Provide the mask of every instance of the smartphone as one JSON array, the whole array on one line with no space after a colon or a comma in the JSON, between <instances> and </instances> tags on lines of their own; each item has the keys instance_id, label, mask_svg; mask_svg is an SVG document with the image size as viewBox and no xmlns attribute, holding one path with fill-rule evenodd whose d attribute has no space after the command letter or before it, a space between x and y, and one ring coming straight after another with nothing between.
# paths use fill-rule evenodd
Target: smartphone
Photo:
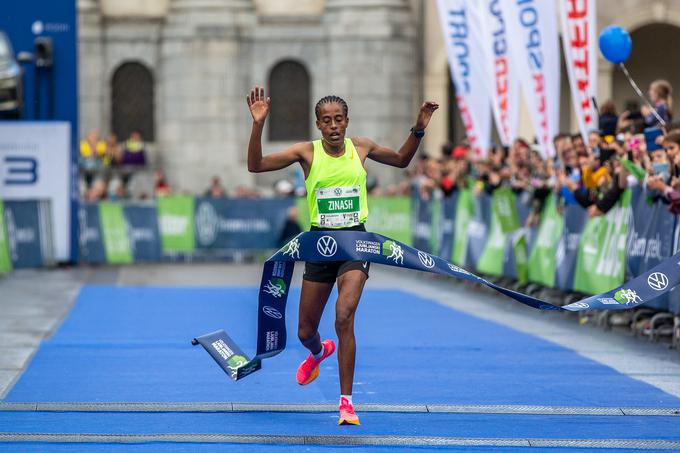
<instances>
[{"instance_id":1,"label":"smartphone","mask_svg":"<svg viewBox=\"0 0 680 453\"><path fill-rule=\"evenodd\" d=\"M646 149L648 152L657 150L662 149L661 145L656 143L656 139L663 134L662 128L654 127L652 128L645 128L644 133L646 145Z\"/></svg>"}]
</instances>

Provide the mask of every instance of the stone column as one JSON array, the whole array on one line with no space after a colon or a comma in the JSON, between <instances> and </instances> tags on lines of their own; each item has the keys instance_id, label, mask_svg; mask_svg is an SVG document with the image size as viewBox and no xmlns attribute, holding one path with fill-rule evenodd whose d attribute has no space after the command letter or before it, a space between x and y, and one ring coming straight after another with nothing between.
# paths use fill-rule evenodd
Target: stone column
<instances>
[{"instance_id":1,"label":"stone column","mask_svg":"<svg viewBox=\"0 0 680 453\"><path fill-rule=\"evenodd\" d=\"M159 116L158 121L160 162L173 186L180 190L198 193L206 189L212 175L219 175L228 188L252 183L252 176L246 170L246 150L248 135L245 130L247 117L242 81L248 70L248 35L255 18L252 2L248 0L172 0L168 17L162 33L158 87Z\"/></svg>"},{"instance_id":2,"label":"stone column","mask_svg":"<svg viewBox=\"0 0 680 453\"><path fill-rule=\"evenodd\" d=\"M81 135L85 136L90 129L97 129L104 133L108 128L103 122L102 112L104 85L105 81L104 72L102 32L102 23L99 4L98 0L78 0L77 6L78 10L78 50L79 72L79 122Z\"/></svg>"},{"instance_id":3,"label":"stone column","mask_svg":"<svg viewBox=\"0 0 680 453\"><path fill-rule=\"evenodd\" d=\"M325 83L329 94L333 93L344 97L349 105L350 126L348 135L369 137L380 144L397 149L402 145L415 121L416 110L414 106L419 92L416 71L416 35L413 12L407 0L328 0L323 21L327 40L326 72ZM382 186L403 179L402 171L381 165L369 164L370 172L378 177Z\"/></svg>"}]
</instances>

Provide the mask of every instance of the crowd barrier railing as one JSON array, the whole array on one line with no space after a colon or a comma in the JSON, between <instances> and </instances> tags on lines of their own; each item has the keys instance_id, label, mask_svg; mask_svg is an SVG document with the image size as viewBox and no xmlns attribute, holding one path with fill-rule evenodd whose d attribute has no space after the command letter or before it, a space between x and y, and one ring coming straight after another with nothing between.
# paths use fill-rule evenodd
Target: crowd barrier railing
<instances>
[{"instance_id":1,"label":"crowd barrier railing","mask_svg":"<svg viewBox=\"0 0 680 453\"><path fill-rule=\"evenodd\" d=\"M40 267L53 265L55 261L51 208L51 202L47 200L0 200L0 273L7 273L15 269Z\"/></svg>"},{"instance_id":2,"label":"crowd barrier railing","mask_svg":"<svg viewBox=\"0 0 680 453\"><path fill-rule=\"evenodd\" d=\"M195 260L238 257L247 252L270 250L281 246L281 235L290 209L294 204L294 200L285 198L269 199L199 198L190 196L167 196L148 202L105 202L81 204L79 211L79 256L81 262L92 263L125 264L146 262Z\"/></svg>"},{"instance_id":3,"label":"crowd barrier railing","mask_svg":"<svg viewBox=\"0 0 680 453\"><path fill-rule=\"evenodd\" d=\"M368 229L436 254L459 265L488 275L513 279L521 283L536 283L548 288L587 294L604 292L645 271L672 255L680 245L680 223L661 200L651 202L645 192L637 188L627 191L617 205L604 216L588 218L586 211L578 205L559 206L555 195L547 196L537 227L523 227L529 212L527 200L506 188L478 195L467 189L455 191L451 196L423 199L414 191L411 197L371 197ZM79 239L79 260L84 263L105 264L232 258L246 252L273 250L282 245L284 225L291 220L291 208L298 206L298 223L305 229L309 224L305 199L218 199L187 196L170 196L147 202L115 202L81 203L78 213ZM0 201L0 272L5 273L17 268L40 267L54 264L54 249L49 200L44 200ZM680 291L671 291L669 295L650 302L646 307L680 314Z\"/></svg>"},{"instance_id":4,"label":"crowd barrier railing","mask_svg":"<svg viewBox=\"0 0 680 453\"><path fill-rule=\"evenodd\" d=\"M628 189L614 207L604 215L590 218L580 205L559 206L555 194L548 195L542 210L538 227L524 227L529 211L527 200L508 189L496 189L491 195L484 192L475 195L472 190L462 189L440 199L423 199L414 192L414 220L413 242L419 244L421 248L451 260L457 265L491 276L510 278L520 283L536 283L548 288L591 295L605 292L644 272L674 254L680 247L680 223L662 200L653 200L640 188ZM645 307L680 314L680 291L671 291L668 295L653 300Z\"/></svg>"}]
</instances>

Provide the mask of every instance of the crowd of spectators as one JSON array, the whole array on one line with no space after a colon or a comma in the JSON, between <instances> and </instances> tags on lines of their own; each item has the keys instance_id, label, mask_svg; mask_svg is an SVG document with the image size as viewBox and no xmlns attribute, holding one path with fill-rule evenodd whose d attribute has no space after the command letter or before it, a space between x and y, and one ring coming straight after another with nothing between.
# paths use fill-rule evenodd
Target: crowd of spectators
<instances>
[{"instance_id":1,"label":"crowd of spectators","mask_svg":"<svg viewBox=\"0 0 680 453\"><path fill-rule=\"evenodd\" d=\"M666 203L673 214L680 214L680 123L673 123L671 87L667 81L657 80L650 85L649 96L658 116L647 105L637 109L633 106L619 115L611 101L601 105L599 129L589 133L586 141L578 134L561 133L554 138L555 156L546 159L538 146L520 138L515 140L509 147L494 146L484 158L474 156L470 146L464 141L456 146L450 145L444 146L441 158L422 157L409 175L411 186L425 200L439 193L445 196L464 187L472 189L476 193L486 192L490 194L499 187L509 187L531 206L531 213L527 220L528 225L536 225L545 199L552 192L558 194L561 204L580 204L591 217L605 214L616 204L627 187L641 186L650 201Z\"/></svg>"},{"instance_id":2,"label":"crowd of spectators","mask_svg":"<svg viewBox=\"0 0 680 453\"><path fill-rule=\"evenodd\" d=\"M167 196L177 192L170 185L165 174L162 170L156 170L151 173L147 153L147 147L139 131L133 131L124 143L119 143L116 135L112 133L105 138L100 137L98 130L91 130L88 134L80 143L79 161L81 198L90 202L105 200L114 201L121 201L134 199L143 200L153 197ZM226 197L228 192L223 185L219 176L213 176L202 196L215 198ZM134 177L149 172L152 176L152 185L149 191L143 190L133 196L130 186L130 182ZM252 197L255 193L243 187L239 187L234 191L235 196Z\"/></svg>"},{"instance_id":3,"label":"crowd of spectators","mask_svg":"<svg viewBox=\"0 0 680 453\"><path fill-rule=\"evenodd\" d=\"M554 139L555 156L547 158L537 144L518 137L509 147L493 146L484 158L476 156L467 142L444 145L441 157L435 159L424 154L406 171L407 178L397 183L381 186L375 176L368 172L367 191L374 196L408 196L415 191L423 199L449 195L465 186L478 194L484 191L490 194L499 187L510 187L532 208L527 224L536 225L545 199L552 192L557 193L561 204L579 204L592 216L602 215L610 210L628 187L641 186L650 201L666 203L673 214L680 214L680 122L673 123L672 87L667 81L657 80L650 85L648 94L655 111L645 104L641 107L629 102L625 111L618 113L612 100L602 103L599 113L599 130L591 131L585 141L580 134L559 133ZM129 187L131 179L140 171L149 171L146 146L139 131L133 131L125 142L119 143L114 133L103 139L94 129L80 143L81 194L86 201L110 200L115 201L131 199ZM304 178L297 168L293 178L277 180L268 191L239 186L228 192L218 176L213 176L201 196L209 197L256 198L268 193L278 196L304 196ZM160 169L153 172L152 193L143 192L136 195L136 200L176 193Z\"/></svg>"},{"instance_id":4,"label":"crowd of spectators","mask_svg":"<svg viewBox=\"0 0 680 453\"><path fill-rule=\"evenodd\" d=\"M89 201L97 201L105 199L122 200L130 198L128 186L131 179L136 173L147 168L147 155L146 146L139 131L132 131L125 143L120 143L117 136L111 132L106 138L102 138L97 130L91 130L80 143L79 152L80 186L81 197Z\"/></svg>"}]
</instances>

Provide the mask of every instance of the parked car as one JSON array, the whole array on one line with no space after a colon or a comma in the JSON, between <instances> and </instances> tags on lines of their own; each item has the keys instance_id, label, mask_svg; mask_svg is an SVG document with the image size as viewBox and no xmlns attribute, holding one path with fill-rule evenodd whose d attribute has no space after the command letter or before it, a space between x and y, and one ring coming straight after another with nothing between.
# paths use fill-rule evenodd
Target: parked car
<instances>
[{"instance_id":1,"label":"parked car","mask_svg":"<svg viewBox=\"0 0 680 453\"><path fill-rule=\"evenodd\" d=\"M15 58L14 52L8 37L1 29L0 31L0 116L18 117L23 109L23 99L22 70Z\"/></svg>"}]
</instances>

